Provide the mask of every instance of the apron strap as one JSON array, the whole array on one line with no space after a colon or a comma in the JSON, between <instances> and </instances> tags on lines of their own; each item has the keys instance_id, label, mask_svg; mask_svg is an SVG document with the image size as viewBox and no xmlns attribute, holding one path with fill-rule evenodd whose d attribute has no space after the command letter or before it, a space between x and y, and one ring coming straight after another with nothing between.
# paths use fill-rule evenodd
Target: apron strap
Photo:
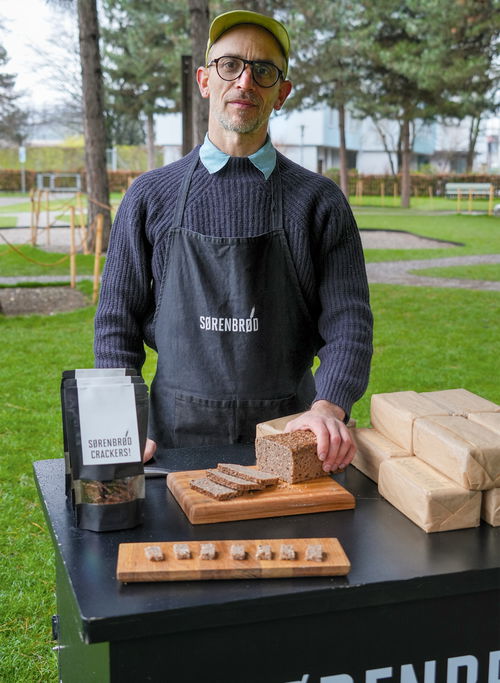
<instances>
[{"instance_id":1,"label":"apron strap","mask_svg":"<svg viewBox=\"0 0 500 683\"><path fill-rule=\"evenodd\" d=\"M278 164L278 160L276 160L276 165L271 177L272 203L273 220L274 222L273 228L284 231L283 218L282 186L280 173Z\"/></svg>"},{"instance_id":2,"label":"apron strap","mask_svg":"<svg viewBox=\"0 0 500 683\"><path fill-rule=\"evenodd\" d=\"M184 176L179 192L174 212L173 222L172 224L175 229L181 225L182 225L183 214L192 176L199 160L199 155L197 154L188 168Z\"/></svg>"}]
</instances>

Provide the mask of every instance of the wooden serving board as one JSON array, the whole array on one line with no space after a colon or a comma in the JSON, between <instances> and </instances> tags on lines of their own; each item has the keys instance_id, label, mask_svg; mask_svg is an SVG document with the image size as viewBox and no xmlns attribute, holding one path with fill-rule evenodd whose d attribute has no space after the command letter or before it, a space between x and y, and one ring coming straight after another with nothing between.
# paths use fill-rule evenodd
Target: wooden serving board
<instances>
[{"instance_id":1,"label":"wooden serving board","mask_svg":"<svg viewBox=\"0 0 500 683\"><path fill-rule=\"evenodd\" d=\"M206 541L215 544L217 553L215 558L211 560L199 559L201 542L195 541L182 542L187 544L191 552L191 559L176 560L173 549L174 542L142 543L123 543L119 545L117 569L117 579L122 582L177 581L220 579L278 578L316 576L337 576L346 575L350 570L350 563L338 539L334 538L297 538L293 539L263 539ZM321 544L323 548L323 561L310 561L305 559L306 546L310 544ZM144 548L155 544L160 547L165 557L164 561L151 561L146 558ZM279 560L279 553L281 544L292 544L296 552L296 560ZM272 560L255 560L256 549L258 544L271 545ZM236 560L231 557L230 548L233 544L243 545L246 551L245 560Z\"/></svg>"},{"instance_id":2,"label":"wooden serving board","mask_svg":"<svg viewBox=\"0 0 500 683\"><path fill-rule=\"evenodd\" d=\"M312 513L339 510L351 509L355 507L355 497L329 476L295 484L282 483L257 491L252 491L225 501L218 501L196 491L190 487L190 480L205 476L206 470L192 470L169 473L167 477L167 485L189 520L193 524L200 524Z\"/></svg>"}]
</instances>

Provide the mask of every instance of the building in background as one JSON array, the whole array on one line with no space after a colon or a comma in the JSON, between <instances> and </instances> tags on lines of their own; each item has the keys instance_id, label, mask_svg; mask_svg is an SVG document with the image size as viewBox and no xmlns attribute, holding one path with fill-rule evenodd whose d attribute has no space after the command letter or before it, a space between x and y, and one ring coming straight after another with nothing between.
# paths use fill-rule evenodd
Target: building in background
<instances>
[{"instance_id":1,"label":"building in background","mask_svg":"<svg viewBox=\"0 0 500 683\"><path fill-rule=\"evenodd\" d=\"M324 106L302 111L282 112L270 118L270 135L277 149L297 163L311 170L320 172L340 166L338 117L337 110ZM346 141L349 169L355 169L362 174L389 174L398 171L398 145L399 125L393 121L384 121L377 124L369 118L359 119L348 113L346 117ZM446 126L440 123L426 124L420 122L415 123L413 151L411 170L460 173L465 172L468 140L468 121ZM476 145L474 172L500 173L500 152L499 148L500 118L485 121ZM156 122L156 144L162 147L165 164L180 158L182 146L182 123L181 114L159 115Z\"/></svg>"}]
</instances>

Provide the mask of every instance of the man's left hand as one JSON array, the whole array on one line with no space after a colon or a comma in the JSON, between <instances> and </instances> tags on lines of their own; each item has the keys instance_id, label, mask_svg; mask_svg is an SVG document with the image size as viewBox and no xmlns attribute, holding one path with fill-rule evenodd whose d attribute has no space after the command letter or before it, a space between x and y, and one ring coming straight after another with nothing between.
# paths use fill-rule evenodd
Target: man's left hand
<instances>
[{"instance_id":1,"label":"man's left hand","mask_svg":"<svg viewBox=\"0 0 500 683\"><path fill-rule=\"evenodd\" d=\"M323 463L323 471L328 472L342 471L350 464L356 452L356 448L348 428L343 421L345 413L340 407L325 400L320 400L312 404L311 409L288 423L285 428L285 432L290 432L298 430L311 430L316 436L318 457Z\"/></svg>"}]
</instances>

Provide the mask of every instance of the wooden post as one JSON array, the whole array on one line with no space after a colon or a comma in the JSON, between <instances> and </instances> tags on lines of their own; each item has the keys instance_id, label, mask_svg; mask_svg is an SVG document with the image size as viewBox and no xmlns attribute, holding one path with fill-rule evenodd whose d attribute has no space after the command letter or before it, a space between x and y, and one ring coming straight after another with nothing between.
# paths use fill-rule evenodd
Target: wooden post
<instances>
[{"instance_id":1,"label":"wooden post","mask_svg":"<svg viewBox=\"0 0 500 683\"><path fill-rule=\"evenodd\" d=\"M50 191L46 189L45 194L45 198L46 220L46 245L49 246L50 244L50 226L51 228L50 221Z\"/></svg>"},{"instance_id":2,"label":"wooden post","mask_svg":"<svg viewBox=\"0 0 500 683\"><path fill-rule=\"evenodd\" d=\"M473 191L469 190L468 201L468 213L472 213L472 192Z\"/></svg>"},{"instance_id":3,"label":"wooden post","mask_svg":"<svg viewBox=\"0 0 500 683\"><path fill-rule=\"evenodd\" d=\"M33 188L30 193L31 211L30 221L31 233L31 242L32 246L36 246L36 239L35 218L36 212L35 197L36 192Z\"/></svg>"},{"instance_id":4,"label":"wooden post","mask_svg":"<svg viewBox=\"0 0 500 683\"><path fill-rule=\"evenodd\" d=\"M76 286L76 260L75 237L75 209L72 205L70 208L70 287L74 289Z\"/></svg>"},{"instance_id":5,"label":"wooden post","mask_svg":"<svg viewBox=\"0 0 500 683\"><path fill-rule=\"evenodd\" d=\"M493 184L490 184L489 196L488 207L488 214L489 216L493 215L493 209L494 193L494 189Z\"/></svg>"},{"instance_id":6,"label":"wooden post","mask_svg":"<svg viewBox=\"0 0 500 683\"><path fill-rule=\"evenodd\" d=\"M96 217L97 222L96 227L95 253L94 268L94 276L93 291L92 302L93 304L97 303L99 287L100 265L100 259L102 247L103 227L104 225L103 216L100 212Z\"/></svg>"},{"instance_id":7,"label":"wooden post","mask_svg":"<svg viewBox=\"0 0 500 683\"><path fill-rule=\"evenodd\" d=\"M80 235L80 239L82 246L84 255L89 253L87 242L87 232L86 228L85 219L81 197L81 193L79 191L76 198L77 200L77 205L79 213Z\"/></svg>"},{"instance_id":8,"label":"wooden post","mask_svg":"<svg viewBox=\"0 0 500 683\"><path fill-rule=\"evenodd\" d=\"M384 181L381 181L380 187L381 201L381 206L385 206L385 185Z\"/></svg>"},{"instance_id":9,"label":"wooden post","mask_svg":"<svg viewBox=\"0 0 500 683\"><path fill-rule=\"evenodd\" d=\"M363 203L363 181L361 178L359 181L359 193L360 205L364 204Z\"/></svg>"},{"instance_id":10,"label":"wooden post","mask_svg":"<svg viewBox=\"0 0 500 683\"><path fill-rule=\"evenodd\" d=\"M458 189L457 194L457 213L460 213L461 205L461 191L462 190Z\"/></svg>"}]
</instances>

